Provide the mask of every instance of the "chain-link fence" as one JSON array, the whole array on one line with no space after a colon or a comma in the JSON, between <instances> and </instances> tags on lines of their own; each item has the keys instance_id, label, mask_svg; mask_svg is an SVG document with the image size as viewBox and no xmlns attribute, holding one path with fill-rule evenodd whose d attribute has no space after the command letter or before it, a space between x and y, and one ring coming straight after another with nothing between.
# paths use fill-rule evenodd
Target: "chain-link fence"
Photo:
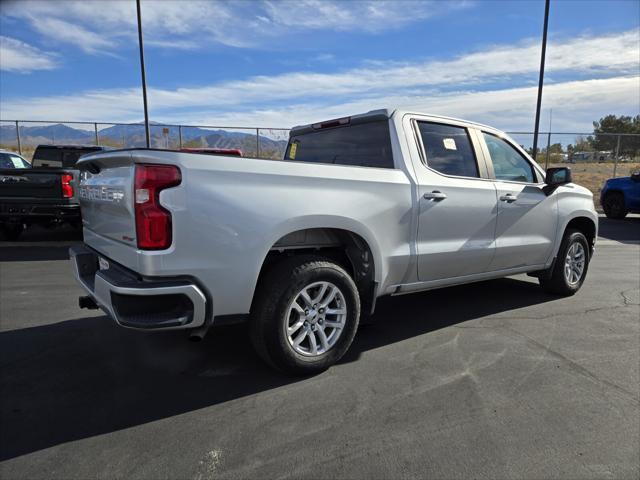
<instances>
[{"instance_id":1,"label":"chain-link fence","mask_svg":"<svg viewBox=\"0 0 640 480\"><path fill-rule=\"evenodd\" d=\"M72 122L66 121L52 122L18 121L0 120L0 149L16 151L30 160L36 147L41 144L70 145L100 145L118 148L145 147L146 143L144 124ZM154 124L150 125L151 147L156 148L172 149L191 148L224 148L241 150L244 156L271 159L283 159L288 139L289 130L280 128L258 128L192 125Z\"/></svg>"},{"instance_id":2,"label":"chain-link fence","mask_svg":"<svg viewBox=\"0 0 640 480\"><path fill-rule=\"evenodd\" d=\"M568 165L572 168L574 181L592 190L596 198L603 183L607 178L629 175L631 171L640 170L640 134L579 132L541 132L538 138L539 149L534 158L544 167ZM0 149L15 150L30 160L37 145L42 144L104 145L119 148L142 147L146 145L144 125L95 122L47 122L0 120ZM186 148L219 148L240 149L244 156L268 159L283 159L290 131L283 128L265 128L159 124L153 123L151 127L151 146L155 148L175 149ZM533 132L510 132L511 137L532 154Z\"/></svg>"},{"instance_id":3,"label":"chain-link fence","mask_svg":"<svg viewBox=\"0 0 640 480\"><path fill-rule=\"evenodd\" d=\"M538 151L535 157L538 163L545 168L561 166L569 166L572 170L573 181L591 190L597 203L602 185L608 178L624 176L629 176L632 172L640 170L640 134L619 133L569 132L544 132L539 134L538 141ZM510 132L510 136L519 143L533 156L532 147L534 133L528 132Z\"/></svg>"}]
</instances>

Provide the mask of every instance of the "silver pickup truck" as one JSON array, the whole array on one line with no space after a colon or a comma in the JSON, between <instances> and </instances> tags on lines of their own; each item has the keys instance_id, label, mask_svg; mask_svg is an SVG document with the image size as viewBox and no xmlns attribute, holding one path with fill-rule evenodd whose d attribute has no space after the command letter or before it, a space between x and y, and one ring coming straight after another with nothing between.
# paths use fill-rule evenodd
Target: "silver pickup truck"
<instances>
[{"instance_id":1,"label":"silver pickup truck","mask_svg":"<svg viewBox=\"0 0 640 480\"><path fill-rule=\"evenodd\" d=\"M193 338L201 338L211 326L246 320L254 346L263 359L280 370L301 374L321 371L339 360L349 348L360 322L373 314L377 296L402 294L525 273L535 276L548 293L571 296L582 286L594 248L598 223L591 192L572 183L569 168L542 170L520 146L499 130L471 122L405 111L379 110L364 114L293 128L283 160L266 160L142 149L120 150L86 156L80 162L80 192L85 244L70 249L75 273L88 295L80 298L81 307L101 308L121 326L149 330L187 329Z\"/></svg>"}]
</instances>

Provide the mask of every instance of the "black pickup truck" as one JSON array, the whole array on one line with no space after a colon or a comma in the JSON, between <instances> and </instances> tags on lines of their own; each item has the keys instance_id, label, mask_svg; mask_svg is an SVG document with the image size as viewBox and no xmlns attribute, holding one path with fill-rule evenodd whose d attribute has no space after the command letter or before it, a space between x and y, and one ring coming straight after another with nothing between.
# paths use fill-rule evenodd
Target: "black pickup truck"
<instances>
[{"instance_id":1,"label":"black pickup truck","mask_svg":"<svg viewBox=\"0 0 640 480\"><path fill-rule=\"evenodd\" d=\"M30 168L20 168L13 152L0 152L0 158L5 160L0 163L0 167L14 167L12 168L0 168L0 228L6 239L12 240L17 239L25 227L35 224L53 226L67 223L79 228L81 224L80 208L77 195L78 177L79 171L74 167L77 161L82 155L106 149L98 146L41 145L36 148Z\"/></svg>"}]
</instances>

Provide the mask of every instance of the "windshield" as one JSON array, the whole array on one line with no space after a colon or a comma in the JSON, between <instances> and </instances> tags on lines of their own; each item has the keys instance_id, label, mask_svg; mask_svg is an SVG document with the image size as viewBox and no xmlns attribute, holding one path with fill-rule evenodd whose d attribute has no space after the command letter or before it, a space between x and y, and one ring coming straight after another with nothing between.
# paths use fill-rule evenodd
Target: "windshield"
<instances>
[{"instance_id":1,"label":"windshield","mask_svg":"<svg viewBox=\"0 0 640 480\"><path fill-rule=\"evenodd\" d=\"M25 159L16 154L10 153L0 152L0 168L7 169L24 169L32 167Z\"/></svg>"}]
</instances>

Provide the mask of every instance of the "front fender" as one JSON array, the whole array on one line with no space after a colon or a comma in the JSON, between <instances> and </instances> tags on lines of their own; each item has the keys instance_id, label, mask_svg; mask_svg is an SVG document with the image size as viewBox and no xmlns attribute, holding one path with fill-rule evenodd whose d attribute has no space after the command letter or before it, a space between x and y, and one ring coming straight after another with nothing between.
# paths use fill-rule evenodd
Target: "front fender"
<instances>
[{"instance_id":1,"label":"front fender","mask_svg":"<svg viewBox=\"0 0 640 480\"><path fill-rule=\"evenodd\" d=\"M586 189L577 185L571 185L561 188L554 194L558 195L558 213L559 217L558 226L553 252L547 263L547 267L551 264L553 260L558 254L562 239L569 223L578 218L585 218L591 221L595 229L594 242L594 246L598 233L598 215L594 208L593 199L593 195Z\"/></svg>"}]
</instances>

